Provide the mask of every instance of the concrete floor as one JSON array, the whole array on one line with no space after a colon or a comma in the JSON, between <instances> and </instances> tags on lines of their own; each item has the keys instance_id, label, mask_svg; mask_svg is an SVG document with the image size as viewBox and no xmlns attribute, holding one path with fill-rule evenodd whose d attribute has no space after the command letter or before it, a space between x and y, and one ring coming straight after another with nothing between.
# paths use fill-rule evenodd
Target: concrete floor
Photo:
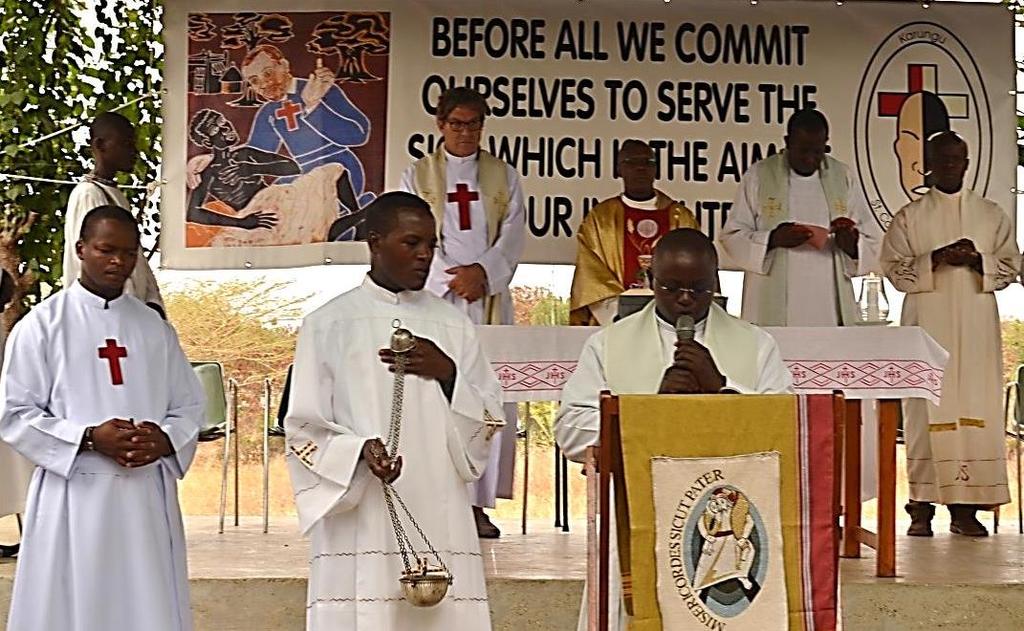
<instances>
[{"instance_id":1,"label":"concrete floor","mask_svg":"<svg viewBox=\"0 0 1024 631\"><path fill-rule=\"evenodd\" d=\"M1024 537L1017 534L1017 523L1004 523L1001 535L975 540L941 533L932 539L898 538L898 578L881 580L873 576L874 553L865 547L863 559L844 559L841 564L842 615L845 629L891 631L935 629L950 630L983 628L995 631L1024 628ZM229 524L224 535L216 534L216 518L199 517L187 520L192 595L197 631L257 631L301 628L304 613L305 581L308 573L307 542L299 537L294 519L275 520L265 536L258 520L247 517L237 529ZM545 522L533 524L527 536L518 535L518 524L500 524L507 536L482 543L495 631L527 628L540 631L573 629L585 571L585 537L582 523L575 523L571 534L560 533ZM4 559L0 563L0 626L5 620L15 563ZM16 533L11 523L0 521L0 542L8 542ZM937 533L946 528L937 520Z\"/></svg>"}]
</instances>

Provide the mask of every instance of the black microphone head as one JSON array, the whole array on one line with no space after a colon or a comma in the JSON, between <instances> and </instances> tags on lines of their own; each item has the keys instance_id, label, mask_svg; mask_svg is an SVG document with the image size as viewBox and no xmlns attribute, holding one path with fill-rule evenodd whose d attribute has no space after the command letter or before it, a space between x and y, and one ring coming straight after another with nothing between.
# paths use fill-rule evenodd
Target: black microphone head
<instances>
[{"instance_id":1,"label":"black microphone head","mask_svg":"<svg viewBox=\"0 0 1024 631\"><path fill-rule=\"evenodd\" d=\"M695 321L693 317L687 314L681 314L677 319L675 325L675 329L678 341L689 341L694 339L695 333Z\"/></svg>"}]
</instances>

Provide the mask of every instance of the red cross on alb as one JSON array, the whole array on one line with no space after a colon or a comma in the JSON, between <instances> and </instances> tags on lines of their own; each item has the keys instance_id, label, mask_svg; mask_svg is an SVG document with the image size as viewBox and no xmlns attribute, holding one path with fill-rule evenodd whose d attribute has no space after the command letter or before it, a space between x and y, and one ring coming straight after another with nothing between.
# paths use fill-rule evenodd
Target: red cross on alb
<instances>
[{"instance_id":1,"label":"red cross on alb","mask_svg":"<svg viewBox=\"0 0 1024 631\"><path fill-rule=\"evenodd\" d=\"M471 229L470 208L470 203L479 199L479 193L475 191L470 191L467 184L461 183L456 185L455 192L447 194L447 202L458 204L459 220L459 229L465 231Z\"/></svg>"},{"instance_id":2,"label":"red cross on alb","mask_svg":"<svg viewBox=\"0 0 1024 631\"><path fill-rule=\"evenodd\" d=\"M123 385L123 375L120 363L120 359L127 357L127 349L118 345L116 340L108 337L105 342L105 346L98 348L98 358L107 360L109 366L111 381L113 385Z\"/></svg>"},{"instance_id":3,"label":"red cross on alb","mask_svg":"<svg viewBox=\"0 0 1024 631\"><path fill-rule=\"evenodd\" d=\"M298 115L302 109L297 103L288 100L283 103L274 113L276 119L286 121L286 126L288 131L294 131L298 129Z\"/></svg>"}]
</instances>

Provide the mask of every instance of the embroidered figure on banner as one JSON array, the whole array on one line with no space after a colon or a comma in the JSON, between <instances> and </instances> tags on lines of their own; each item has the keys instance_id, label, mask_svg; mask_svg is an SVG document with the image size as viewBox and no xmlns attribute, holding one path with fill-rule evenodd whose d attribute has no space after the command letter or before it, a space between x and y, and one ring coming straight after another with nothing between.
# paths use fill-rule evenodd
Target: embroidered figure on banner
<instances>
[{"instance_id":1,"label":"embroidered figure on banner","mask_svg":"<svg viewBox=\"0 0 1024 631\"><path fill-rule=\"evenodd\" d=\"M766 530L758 509L741 490L730 484L712 487L698 502L689 516L684 538L688 546L686 557L686 571L691 584L702 602L715 614L723 618L735 617L747 609L757 597L766 578L769 559Z\"/></svg>"},{"instance_id":2,"label":"embroidered figure on banner","mask_svg":"<svg viewBox=\"0 0 1024 631\"><path fill-rule=\"evenodd\" d=\"M193 13L189 15L188 152L186 168L186 247L280 246L365 239L365 207L383 187L383 162L390 39L390 13L389 12Z\"/></svg>"}]
</instances>

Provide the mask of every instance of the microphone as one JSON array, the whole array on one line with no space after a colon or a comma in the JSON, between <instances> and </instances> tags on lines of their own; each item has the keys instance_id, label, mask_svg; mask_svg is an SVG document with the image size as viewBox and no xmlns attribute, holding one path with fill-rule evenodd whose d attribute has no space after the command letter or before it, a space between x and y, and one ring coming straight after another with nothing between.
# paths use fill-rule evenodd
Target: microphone
<instances>
[{"instance_id":1,"label":"microphone","mask_svg":"<svg viewBox=\"0 0 1024 631\"><path fill-rule=\"evenodd\" d=\"M693 341L695 334L695 322L693 317L686 314L682 314L677 318L675 325L675 331L679 342Z\"/></svg>"}]
</instances>

